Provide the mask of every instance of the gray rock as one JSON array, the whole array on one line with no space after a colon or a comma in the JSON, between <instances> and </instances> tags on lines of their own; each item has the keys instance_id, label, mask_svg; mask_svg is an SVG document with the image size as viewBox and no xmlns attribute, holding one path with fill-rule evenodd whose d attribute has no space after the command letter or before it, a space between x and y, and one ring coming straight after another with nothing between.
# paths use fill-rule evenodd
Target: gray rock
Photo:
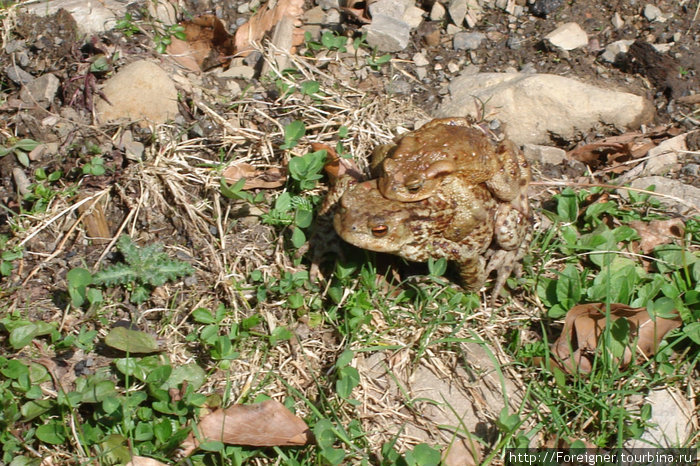
<instances>
[{"instance_id":1,"label":"gray rock","mask_svg":"<svg viewBox=\"0 0 700 466\"><path fill-rule=\"evenodd\" d=\"M338 10L340 8L340 4L339 0L318 0L317 3L319 6L325 10L334 9Z\"/></svg>"},{"instance_id":2,"label":"gray rock","mask_svg":"<svg viewBox=\"0 0 700 466\"><path fill-rule=\"evenodd\" d=\"M617 59L618 55L627 53L629 47L635 40L619 40L609 44L605 47L605 51L601 54L601 58L605 61L610 63L614 63Z\"/></svg>"},{"instance_id":3,"label":"gray rock","mask_svg":"<svg viewBox=\"0 0 700 466\"><path fill-rule=\"evenodd\" d=\"M407 7L402 16L402 20L408 24L413 30L419 27L423 20L423 16L425 12L422 9L412 5Z\"/></svg>"},{"instance_id":4,"label":"gray rock","mask_svg":"<svg viewBox=\"0 0 700 466\"><path fill-rule=\"evenodd\" d=\"M409 5L403 0L379 0L369 5L369 10L373 19L377 15L384 15L396 18L401 18Z\"/></svg>"},{"instance_id":5,"label":"gray rock","mask_svg":"<svg viewBox=\"0 0 700 466\"><path fill-rule=\"evenodd\" d=\"M7 77L11 80L17 84L25 85L29 83L35 79L32 75L28 73L18 66L14 65L8 65L4 70Z\"/></svg>"},{"instance_id":6,"label":"gray rock","mask_svg":"<svg viewBox=\"0 0 700 466\"><path fill-rule=\"evenodd\" d=\"M631 187L639 189L646 189L651 186L655 186L654 192L672 197L658 197L661 203L674 208L676 212L682 215L697 215L698 210L700 210L700 189L690 185L685 184L680 181L660 176L652 176L636 179L630 185Z\"/></svg>"},{"instance_id":7,"label":"gray rock","mask_svg":"<svg viewBox=\"0 0 700 466\"><path fill-rule=\"evenodd\" d=\"M9 54L11 54L17 52L26 50L26 41L24 40L10 40L12 41L8 41L5 47L5 52Z\"/></svg>"},{"instance_id":8,"label":"gray rock","mask_svg":"<svg viewBox=\"0 0 700 466\"><path fill-rule=\"evenodd\" d=\"M461 26L465 18L467 11L467 0L451 0L447 7L450 17L455 25Z\"/></svg>"},{"instance_id":9,"label":"gray rock","mask_svg":"<svg viewBox=\"0 0 700 466\"><path fill-rule=\"evenodd\" d=\"M588 37L585 31L575 22L569 22L558 27L553 31L548 34L545 38L552 46L568 51L583 47L588 44Z\"/></svg>"},{"instance_id":10,"label":"gray rock","mask_svg":"<svg viewBox=\"0 0 700 466\"><path fill-rule=\"evenodd\" d=\"M122 67L117 73L105 82L102 91L111 104L100 98L96 103L96 112L98 120L103 123L124 119L147 120L157 124L173 119L178 113L177 98L177 91L173 82L165 71L152 62L141 60Z\"/></svg>"},{"instance_id":11,"label":"gray rock","mask_svg":"<svg viewBox=\"0 0 700 466\"><path fill-rule=\"evenodd\" d=\"M370 46L375 47L379 50L385 52L397 52L406 48L410 38L410 26L406 23L399 19L380 14L373 17L372 23L363 27L363 29L367 34L367 42Z\"/></svg>"},{"instance_id":12,"label":"gray rock","mask_svg":"<svg viewBox=\"0 0 700 466\"><path fill-rule=\"evenodd\" d=\"M643 13L645 18L650 21L654 21L658 19L663 17L662 11L656 6L652 4L646 4Z\"/></svg>"},{"instance_id":13,"label":"gray rock","mask_svg":"<svg viewBox=\"0 0 700 466\"><path fill-rule=\"evenodd\" d=\"M478 23L484 15L484 11L479 1L480 0L467 0L467 12L465 18L466 23L469 28L474 28Z\"/></svg>"},{"instance_id":14,"label":"gray rock","mask_svg":"<svg viewBox=\"0 0 700 466\"><path fill-rule=\"evenodd\" d=\"M20 94L20 99L24 102L31 105L38 105L44 108L48 108L53 100L60 86L60 81L56 76L50 73L48 73L39 77L22 87Z\"/></svg>"},{"instance_id":15,"label":"gray rock","mask_svg":"<svg viewBox=\"0 0 700 466\"><path fill-rule=\"evenodd\" d=\"M616 30L620 29L624 26L625 22L624 21L618 12L616 12L611 19L611 23Z\"/></svg>"},{"instance_id":16,"label":"gray rock","mask_svg":"<svg viewBox=\"0 0 700 466\"><path fill-rule=\"evenodd\" d=\"M416 67L423 67L428 66L430 62L427 59L423 53L417 53L413 55L412 59Z\"/></svg>"},{"instance_id":17,"label":"gray rock","mask_svg":"<svg viewBox=\"0 0 700 466\"><path fill-rule=\"evenodd\" d=\"M455 34L453 40L453 48L456 50L473 50L479 48L486 35L480 32L460 32Z\"/></svg>"},{"instance_id":18,"label":"gray rock","mask_svg":"<svg viewBox=\"0 0 700 466\"><path fill-rule=\"evenodd\" d=\"M506 135L517 144L546 144L557 138L570 139L581 132L585 132L602 124L621 128L635 128L652 120L655 112L653 104L642 97L628 93L602 89L573 79L549 74L497 73L481 73L477 74L462 74L449 84L450 97L444 101L436 113L438 117L470 115L475 118L500 119L506 126Z\"/></svg>"},{"instance_id":19,"label":"gray rock","mask_svg":"<svg viewBox=\"0 0 700 466\"><path fill-rule=\"evenodd\" d=\"M22 6L22 9L27 12L42 17L52 15L62 8L69 12L75 20L80 31L84 34L98 34L111 29L117 24L117 18L121 18L125 17L127 4L117 0L107 0L93 1L89 2L84 0L56 0L52 1L44 1Z\"/></svg>"},{"instance_id":20,"label":"gray rock","mask_svg":"<svg viewBox=\"0 0 700 466\"><path fill-rule=\"evenodd\" d=\"M430 16L429 16L431 21L441 21L445 19L446 10L444 6L439 2L435 2L432 7L430 12Z\"/></svg>"},{"instance_id":21,"label":"gray rock","mask_svg":"<svg viewBox=\"0 0 700 466\"><path fill-rule=\"evenodd\" d=\"M567 159L565 150L556 147L532 144L525 144L523 147L523 153L527 160L543 164L560 165Z\"/></svg>"}]
</instances>

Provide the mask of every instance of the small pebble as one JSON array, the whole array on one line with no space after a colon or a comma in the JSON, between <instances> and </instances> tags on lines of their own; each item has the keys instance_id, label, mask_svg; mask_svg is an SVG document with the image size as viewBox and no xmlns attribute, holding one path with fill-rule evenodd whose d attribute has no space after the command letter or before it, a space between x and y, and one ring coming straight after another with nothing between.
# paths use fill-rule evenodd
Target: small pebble
<instances>
[{"instance_id":1,"label":"small pebble","mask_svg":"<svg viewBox=\"0 0 700 466\"><path fill-rule=\"evenodd\" d=\"M441 21L445 19L446 10L444 6L439 2L435 2L432 7L430 13L430 21Z\"/></svg>"},{"instance_id":2,"label":"small pebble","mask_svg":"<svg viewBox=\"0 0 700 466\"><path fill-rule=\"evenodd\" d=\"M650 21L654 21L662 17L662 12L659 8L652 4L646 4L643 13L645 18Z\"/></svg>"}]
</instances>

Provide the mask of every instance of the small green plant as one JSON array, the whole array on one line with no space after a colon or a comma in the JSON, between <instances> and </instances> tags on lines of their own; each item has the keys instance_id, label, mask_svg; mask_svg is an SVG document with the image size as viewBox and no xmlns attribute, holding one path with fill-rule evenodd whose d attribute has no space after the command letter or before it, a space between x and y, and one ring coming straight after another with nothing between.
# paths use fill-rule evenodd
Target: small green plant
<instances>
[{"instance_id":1,"label":"small green plant","mask_svg":"<svg viewBox=\"0 0 700 466\"><path fill-rule=\"evenodd\" d=\"M116 22L115 28L123 33L125 37L130 37L140 31L139 27L134 24L132 15L130 13L126 13L124 17Z\"/></svg>"},{"instance_id":2,"label":"small green plant","mask_svg":"<svg viewBox=\"0 0 700 466\"><path fill-rule=\"evenodd\" d=\"M0 235L0 249L2 252L0 255L0 276L10 276L14 268L13 262L23 257L23 252L22 248L14 247L8 247L7 242L8 244L9 238L5 235Z\"/></svg>"},{"instance_id":3,"label":"small green plant","mask_svg":"<svg viewBox=\"0 0 700 466\"><path fill-rule=\"evenodd\" d=\"M93 280L96 285L113 286L118 285L125 286L131 293L130 298L132 302L141 303L147 300L153 287L160 286L169 281L191 274L194 270L189 263L178 260L170 259L167 254L162 251L162 245L157 243L142 247L136 246L128 235L122 235L117 242L117 248L124 258L124 263L114 265L98 272L93 276Z\"/></svg>"},{"instance_id":4,"label":"small green plant","mask_svg":"<svg viewBox=\"0 0 700 466\"><path fill-rule=\"evenodd\" d=\"M289 163L289 172L293 180L295 180L297 189L301 192L310 190L316 187L317 181L322 178L322 171L326 161L327 155L325 150L311 152L299 157L292 158Z\"/></svg>"},{"instance_id":5,"label":"small green plant","mask_svg":"<svg viewBox=\"0 0 700 466\"><path fill-rule=\"evenodd\" d=\"M106 170L104 164L104 159L100 157L94 156L89 162L82 166L82 174L87 175L100 176L105 174Z\"/></svg>"},{"instance_id":6,"label":"small green plant","mask_svg":"<svg viewBox=\"0 0 700 466\"><path fill-rule=\"evenodd\" d=\"M86 301L93 305L101 303L103 299L101 291L95 288L90 287L94 281L93 275L87 269L81 268L74 268L67 273L66 278L68 285L68 291L71 302L74 307L81 307Z\"/></svg>"},{"instance_id":7,"label":"small green plant","mask_svg":"<svg viewBox=\"0 0 700 466\"><path fill-rule=\"evenodd\" d=\"M156 33L154 36L155 47L157 52L163 54L165 53L167 48L172 42L172 37L182 40L186 40L185 27L178 24L172 24L164 27L161 32Z\"/></svg>"},{"instance_id":8,"label":"small green plant","mask_svg":"<svg viewBox=\"0 0 700 466\"><path fill-rule=\"evenodd\" d=\"M6 141L5 147L0 147L0 158L10 153L14 153L19 163L28 168L30 161L27 153L30 152L38 146L40 142L30 139L22 139L18 140L11 138Z\"/></svg>"},{"instance_id":9,"label":"small green plant","mask_svg":"<svg viewBox=\"0 0 700 466\"><path fill-rule=\"evenodd\" d=\"M343 52L347 51L345 45L347 41L347 37L338 34L332 31L325 31L322 35L319 42L313 41L310 33L306 31L305 36L306 45L310 50L315 51L326 50Z\"/></svg>"},{"instance_id":10,"label":"small green plant","mask_svg":"<svg viewBox=\"0 0 700 466\"><path fill-rule=\"evenodd\" d=\"M68 194L74 190L58 188L59 184L57 182L62 178L62 172L59 170L47 174L43 168L38 168L35 172L35 176L36 182L29 186L30 191L24 195L23 200L31 204L30 212L45 212L51 201L56 197L62 194Z\"/></svg>"},{"instance_id":11,"label":"small green plant","mask_svg":"<svg viewBox=\"0 0 700 466\"><path fill-rule=\"evenodd\" d=\"M295 120L284 127L284 143L279 147L284 150L290 150L297 145L299 141L305 134L306 129L305 124L299 120Z\"/></svg>"}]
</instances>

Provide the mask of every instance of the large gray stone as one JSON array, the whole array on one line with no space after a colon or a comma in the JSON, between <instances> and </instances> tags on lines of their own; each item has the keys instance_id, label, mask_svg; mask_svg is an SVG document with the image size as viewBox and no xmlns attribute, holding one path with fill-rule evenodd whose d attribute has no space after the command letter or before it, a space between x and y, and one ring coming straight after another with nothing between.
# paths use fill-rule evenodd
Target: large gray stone
<instances>
[{"instance_id":1,"label":"large gray stone","mask_svg":"<svg viewBox=\"0 0 700 466\"><path fill-rule=\"evenodd\" d=\"M471 50L478 49L481 44L486 37L484 33L478 32L459 32L454 35L453 40L453 48L456 50Z\"/></svg>"},{"instance_id":2,"label":"large gray stone","mask_svg":"<svg viewBox=\"0 0 700 466\"><path fill-rule=\"evenodd\" d=\"M156 124L165 122L172 119L178 114L177 97L177 91L173 82L164 70L152 62L141 60L122 67L117 73L106 81L102 89L109 102L99 98L96 103L97 118L101 124L122 119L137 120L147 120Z\"/></svg>"},{"instance_id":3,"label":"large gray stone","mask_svg":"<svg viewBox=\"0 0 700 466\"><path fill-rule=\"evenodd\" d=\"M621 129L628 128L638 128L641 124L651 122L655 111L652 103L642 97L628 93L603 89L574 79L548 74L524 73L466 73L454 79L449 86L450 97L445 100L436 113L438 117L457 116L468 116L490 119L497 118L506 124L505 129L506 135L517 144L546 144L558 139L569 140L600 125L611 125Z\"/></svg>"},{"instance_id":4,"label":"large gray stone","mask_svg":"<svg viewBox=\"0 0 700 466\"><path fill-rule=\"evenodd\" d=\"M363 27L367 34L367 42L370 46L375 47L379 50L385 52L397 52L402 50L407 47L410 37L410 25L399 19L378 13L373 19L371 24Z\"/></svg>"},{"instance_id":5,"label":"large gray stone","mask_svg":"<svg viewBox=\"0 0 700 466\"><path fill-rule=\"evenodd\" d=\"M50 73L47 73L37 78L23 86L20 93L20 97L23 102L31 105L35 104L47 109L53 100L60 86L60 81L56 76Z\"/></svg>"}]
</instances>

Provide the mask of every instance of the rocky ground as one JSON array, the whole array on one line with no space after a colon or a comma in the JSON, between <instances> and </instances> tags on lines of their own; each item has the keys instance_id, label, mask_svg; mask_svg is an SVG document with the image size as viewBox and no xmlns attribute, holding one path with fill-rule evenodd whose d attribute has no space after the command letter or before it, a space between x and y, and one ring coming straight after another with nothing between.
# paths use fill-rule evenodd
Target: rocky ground
<instances>
[{"instance_id":1,"label":"rocky ground","mask_svg":"<svg viewBox=\"0 0 700 466\"><path fill-rule=\"evenodd\" d=\"M271 205L285 186L289 157L304 155L314 143L343 148L365 169L371 148L436 116L470 115L521 146L534 165L533 204L546 204L560 188L629 183L634 189L652 186L667 200L666 214L686 220L700 213L700 18L698 1L625 2L492 0L339 2L335 0L277 3L291 12L291 22L308 37L287 53L293 34L265 34L245 57L225 40L207 40L203 59L193 65L181 58L197 46L190 36L184 53L170 44L181 31L168 27L176 22L213 14L224 28L219 37L235 34L256 12L275 9L258 1L100 2L89 11L82 1L63 0L12 5L0 11L3 27L0 57L0 148L6 148L0 160L0 234L5 252L22 250L22 257L2 255L9 268L3 270L0 312L61 324L61 329L75 329L96 318L88 313L68 312L66 273L77 266L94 270L116 258L112 239L126 232L143 244L162 242L171 254L194 265L198 272L170 287L157 287L146 304L134 305L118 291L94 328L104 329L121 319L161 333L169 324L186 334L188 314L196 307L216 308L220 302L245 316L251 305L267 316L269 326L294 325L298 339L319 342L311 365L323 371L333 365L343 338L332 329L315 326L274 300L261 299L251 278L257 270L265 280L311 269L322 278L333 274L334 255L313 254L339 239L314 237L294 254L289 252L289 229L284 222L270 220ZM368 412L381 420L367 422L378 432L400 422L376 398ZM212 373L209 389L245 385L249 375L241 367L235 376ZM408 436L398 444L404 449L425 439L430 427L409 423ZM378 367L386 363L378 353L359 364L363 377L381 379ZM320 391L298 368L288 374L310 399ZM228 200L219 182L222 175L231 183L249 177L243 193ZM185 361L192 357L183 338L172 338L173 358ZM434 360L431 373L451 373L456 354ZM374 398L397 387L386 379L363 389ZM293 139L284 131L295 119L305 122L305 136ZM451 390L437 381L422 390L445 394ZM536 300L515 292L519 309ZM492 362L478 347L470 349L487 367ZM324 184L309 190L314 203L325 190ZM535 227L544 232L551 222L540 216ZM84 353L77 359L99 361L102 356ZM369 441L387 441L379 432L368 436ZM161 319L167 309L174 316L166 326ZM450 422L437 416L434 424ZM454 404L468 403L456 396Z\"/></svg>"}]
</instances>

